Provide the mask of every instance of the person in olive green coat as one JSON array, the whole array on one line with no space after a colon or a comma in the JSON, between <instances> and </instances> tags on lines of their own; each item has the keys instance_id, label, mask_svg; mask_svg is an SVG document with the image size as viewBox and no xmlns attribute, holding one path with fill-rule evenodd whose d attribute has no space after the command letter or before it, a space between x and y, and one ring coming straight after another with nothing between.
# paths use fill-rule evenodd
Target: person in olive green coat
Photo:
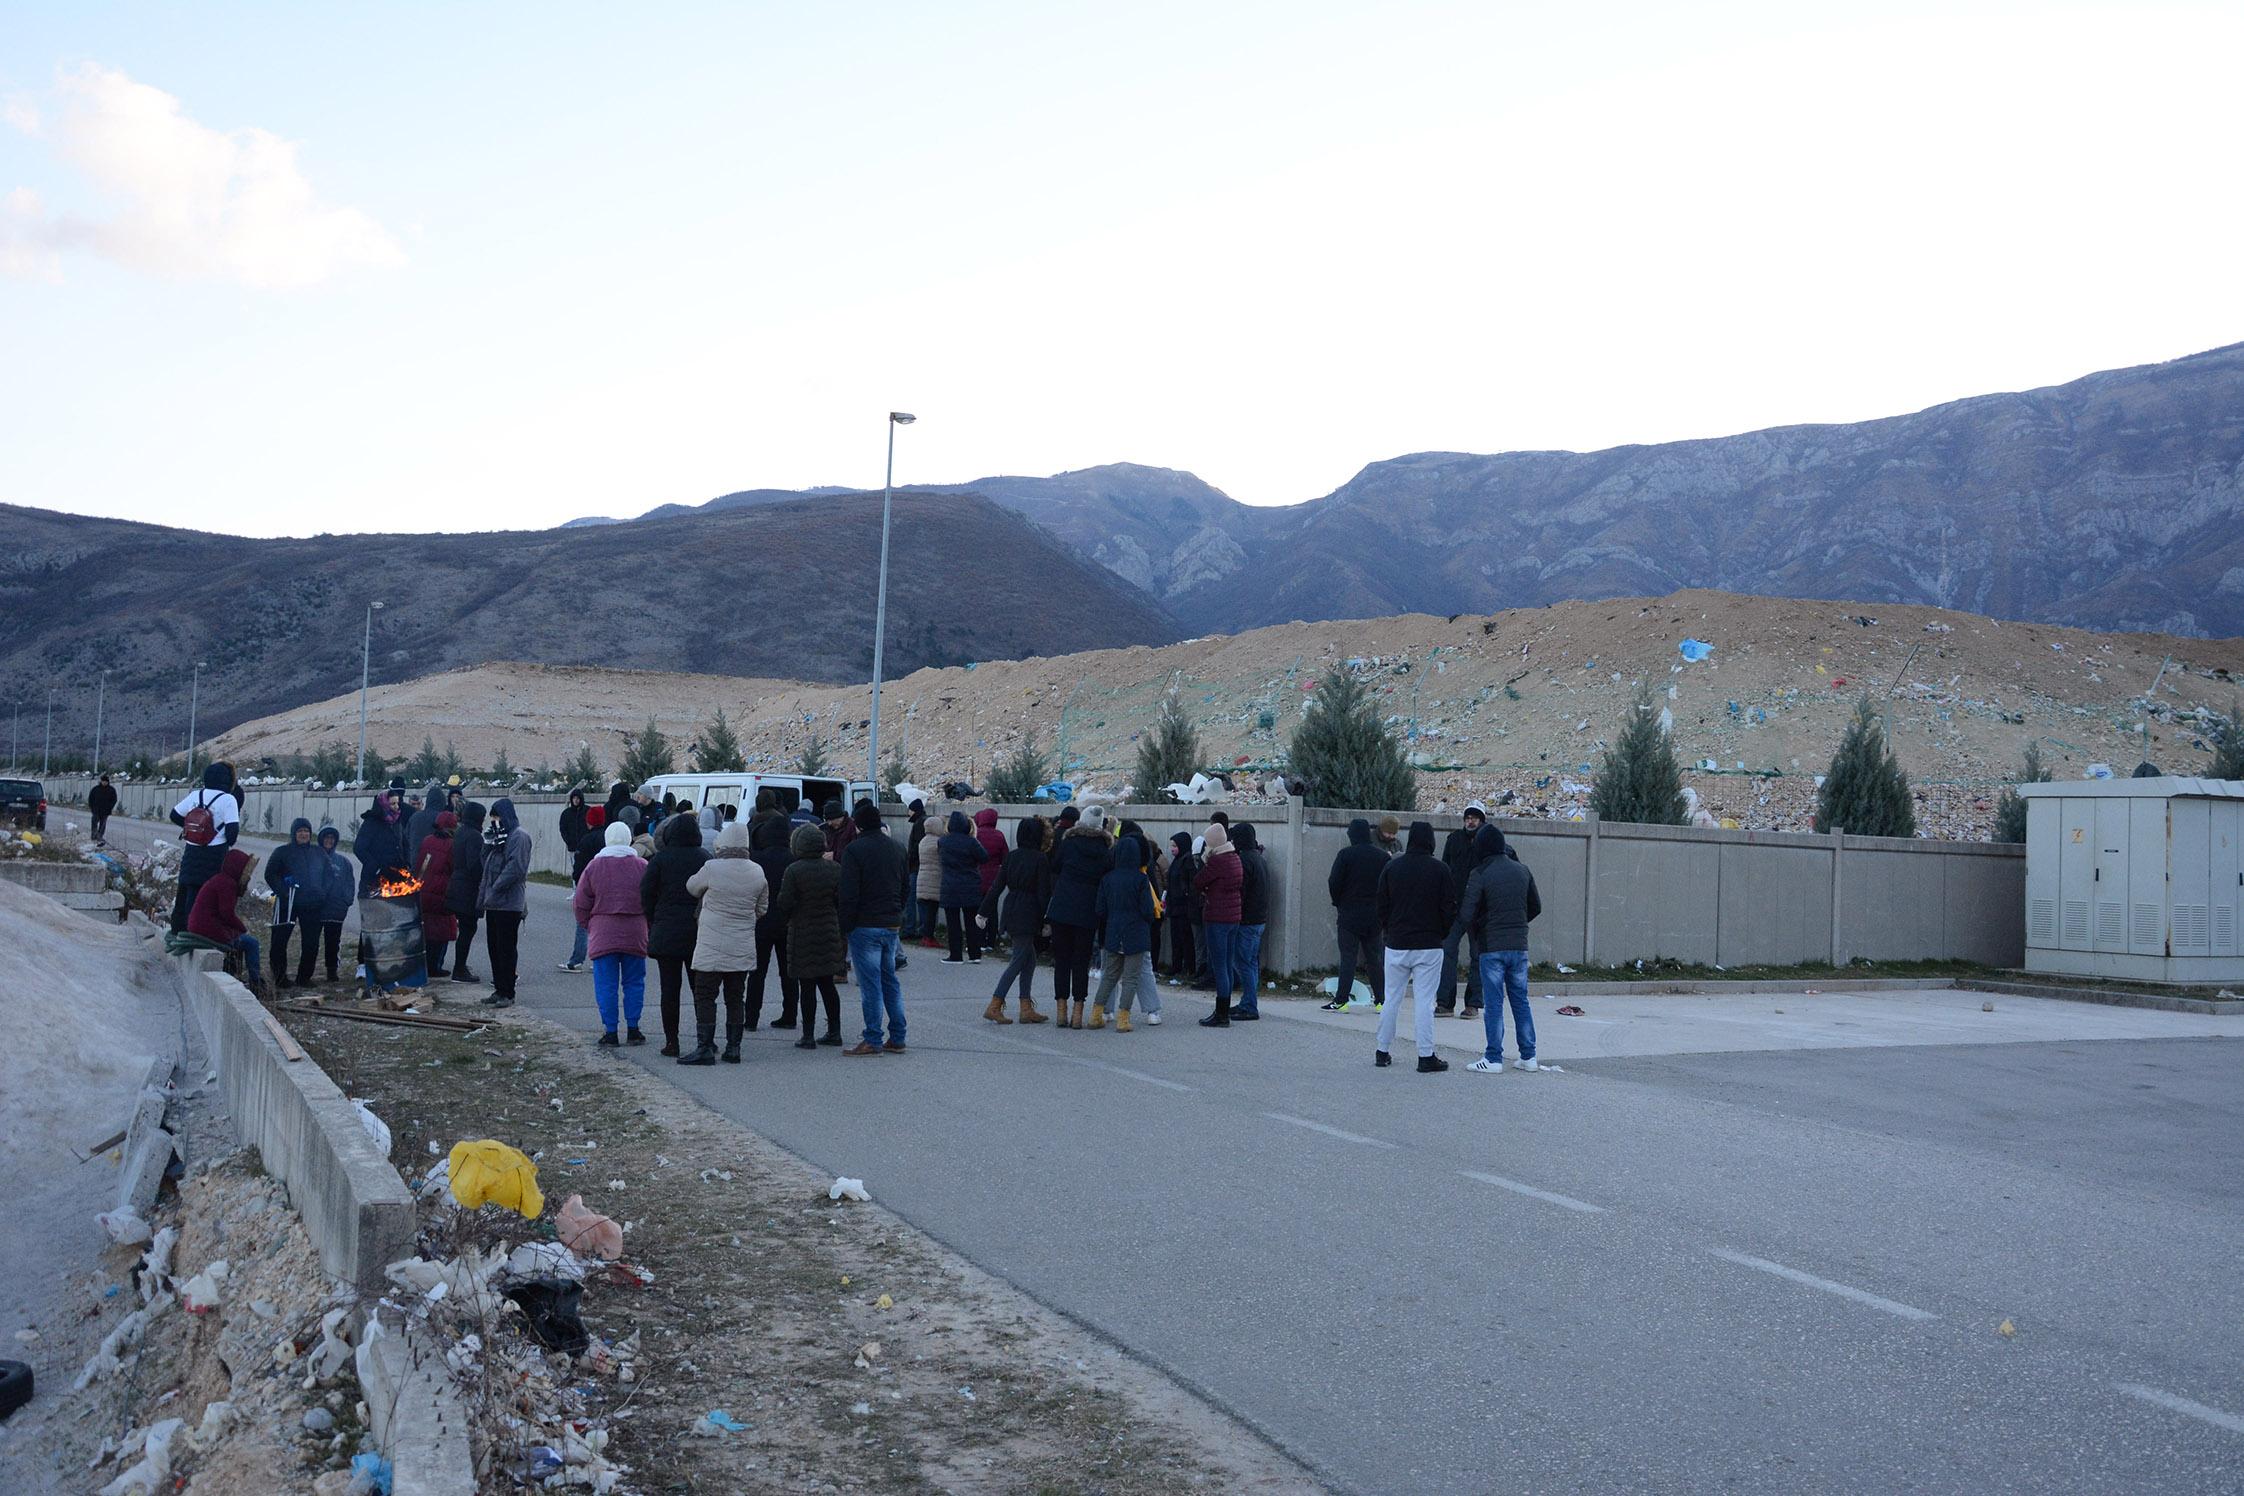
<instances>
[{"instance_id":1,"label":"person in olive green coat","mask_svg":"<svg viewBox=\"0 0 2244 1496\"><path fill-rule=\"evenodd\" d=\"M823 830L816 824L796 828L789 843L793 858L783 874L777 905L786 922L787 936L784 975L800 985L803 1011L803 1036L797 1046L840 1045L838 977L847 969L847 952L839 921L840 866L826 857ZM825 1033L812 1040L811 991L814 986L822 1000L826 1018Z\"/></svg>"}]
</instances>

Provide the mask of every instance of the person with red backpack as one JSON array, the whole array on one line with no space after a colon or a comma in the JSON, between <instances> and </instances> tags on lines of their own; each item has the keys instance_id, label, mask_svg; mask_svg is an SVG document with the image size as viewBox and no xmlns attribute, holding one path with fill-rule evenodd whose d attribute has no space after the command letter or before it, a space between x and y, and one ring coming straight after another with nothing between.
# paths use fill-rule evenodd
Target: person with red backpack
<instances>
[{"instance_id":1,"label":"person with red backpack","mask_svg":"<svg viewBox=\"0 0 2244 1496\"><path fill-rule=\"evenodd\" d=\"M202 786L184 797L170 814L173 824L181 828L182 854L171 927L174 932L184 931L198 890L218 873L240 830L240 805L233 769L229 763L214 762L205 767Z\"/></svg>"}]
</instances>

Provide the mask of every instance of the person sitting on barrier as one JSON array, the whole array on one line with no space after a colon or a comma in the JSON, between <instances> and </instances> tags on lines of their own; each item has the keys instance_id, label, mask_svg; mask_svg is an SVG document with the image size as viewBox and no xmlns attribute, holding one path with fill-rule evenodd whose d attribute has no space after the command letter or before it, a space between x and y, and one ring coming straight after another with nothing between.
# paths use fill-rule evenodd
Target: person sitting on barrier
<instances>
[{"instance_id":1,"label":"person sitting on barrier","mask_svg":"<svg viewBox=\"0 0 2244 1496\"><path fill-rule=\"evenodd\" d=\"M200 886L187 919L187 934L238 954L242 963L241 981L255 993L265 991L259 942L248 930L236 908L247 890L253 860L250 854L237 848L228 850L218 872Z\"/></svg>"}]
</instances>

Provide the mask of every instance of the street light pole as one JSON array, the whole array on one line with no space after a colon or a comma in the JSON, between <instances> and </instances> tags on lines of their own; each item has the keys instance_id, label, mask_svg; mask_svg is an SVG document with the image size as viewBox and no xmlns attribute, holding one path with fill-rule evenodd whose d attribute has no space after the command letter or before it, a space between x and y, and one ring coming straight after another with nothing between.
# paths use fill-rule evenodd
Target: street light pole
<instances>
[{"instance_id":1,"label":"street light pole","mask_svg":"<svg viewBox=\"0 0 2244 1496\"><path fill-rule=\"evenodd\" d=\"M47 702L45 732L42 751L42 778L48 774L51 749L53 708L56 689L50 685Z\"/></svg>"},{"instance_id":2,"label":"street light pole","mask_svg":"<svg viewBox=\"0 0 2244 1496\"><path fill-rule=\"evenodd\" d=\"M12 772L20 767L19 753L20 737L20 718L21 702L14 703L11 736L11 748L9 766Z\"/></svg>"},{"instance_id":3,"label":"street light pole","mask_svg":"<svg viewBox=\"0 0 2244 1496\"><path fill-rule=\"evenodd\" d=\"M355 781L364 784L364 767L367 726L367 708L370 662L371 626L373 614L384 606L381 601L371 601L367 608L364 639L362 645L362 669L361 708Z\"/></svg>"},{"instance_id":4,"label":"street light pole","mask_svg":"<svg viewBox=\"0 0 2244 1496\"><path fill-rule=\"evenodd\" d=\"M208 662L198 660L194 663L191 687L190 718L190 729L186 755L187 769L186 777L190 783L194 780L195 772L194 762L197 742L197 711L199 703L199 678Z\"/></svg>"},{"instance_id":5,"label":"street light pole","mask_svg":"<svg viewBox=\"0 0 2244 1496\"><path fill-rule=\"evenodd\" d=\"M871 710L868 752L868 777L876 804L879 796L879 742L880 698L883 679L885 628L885 600L889 563L892 499L894 442L896 427L914 422L916 418L913 414L891 411L888 417L887 462L884 484L879 575L876 605L876 627L872 677Z\"/></svg>"},{"instance_id":6,"label":"street light pole","mask_svg":"<svg viewBox=\"0 0 2244 1496\"><path fill-rule=\"evenodd\" d=\"M104 670L99 673L97 692L97 712L96 731L93 750L93 772L97 777L100 772L103 722L103 711L105 700L106 677L109 671Z\"/></svg>"}]
</instances>

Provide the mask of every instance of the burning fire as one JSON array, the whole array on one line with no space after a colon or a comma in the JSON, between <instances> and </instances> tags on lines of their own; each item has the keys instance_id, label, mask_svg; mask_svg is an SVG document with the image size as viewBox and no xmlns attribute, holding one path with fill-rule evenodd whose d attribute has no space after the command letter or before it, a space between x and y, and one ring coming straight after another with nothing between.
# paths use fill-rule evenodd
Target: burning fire
<instances>
[{"instance_id":1,"label":"burning fire","mask_svg":"<svg viewBox=\"0 0 2244 1496\"><path fill-rule=\"evenodd\" d=\"M408 875L401 875L385 872L376 881L372 889L373 895L383 898L392 898L417 894L421 886L420 881Z\"/></svg>"}]
</instances>

